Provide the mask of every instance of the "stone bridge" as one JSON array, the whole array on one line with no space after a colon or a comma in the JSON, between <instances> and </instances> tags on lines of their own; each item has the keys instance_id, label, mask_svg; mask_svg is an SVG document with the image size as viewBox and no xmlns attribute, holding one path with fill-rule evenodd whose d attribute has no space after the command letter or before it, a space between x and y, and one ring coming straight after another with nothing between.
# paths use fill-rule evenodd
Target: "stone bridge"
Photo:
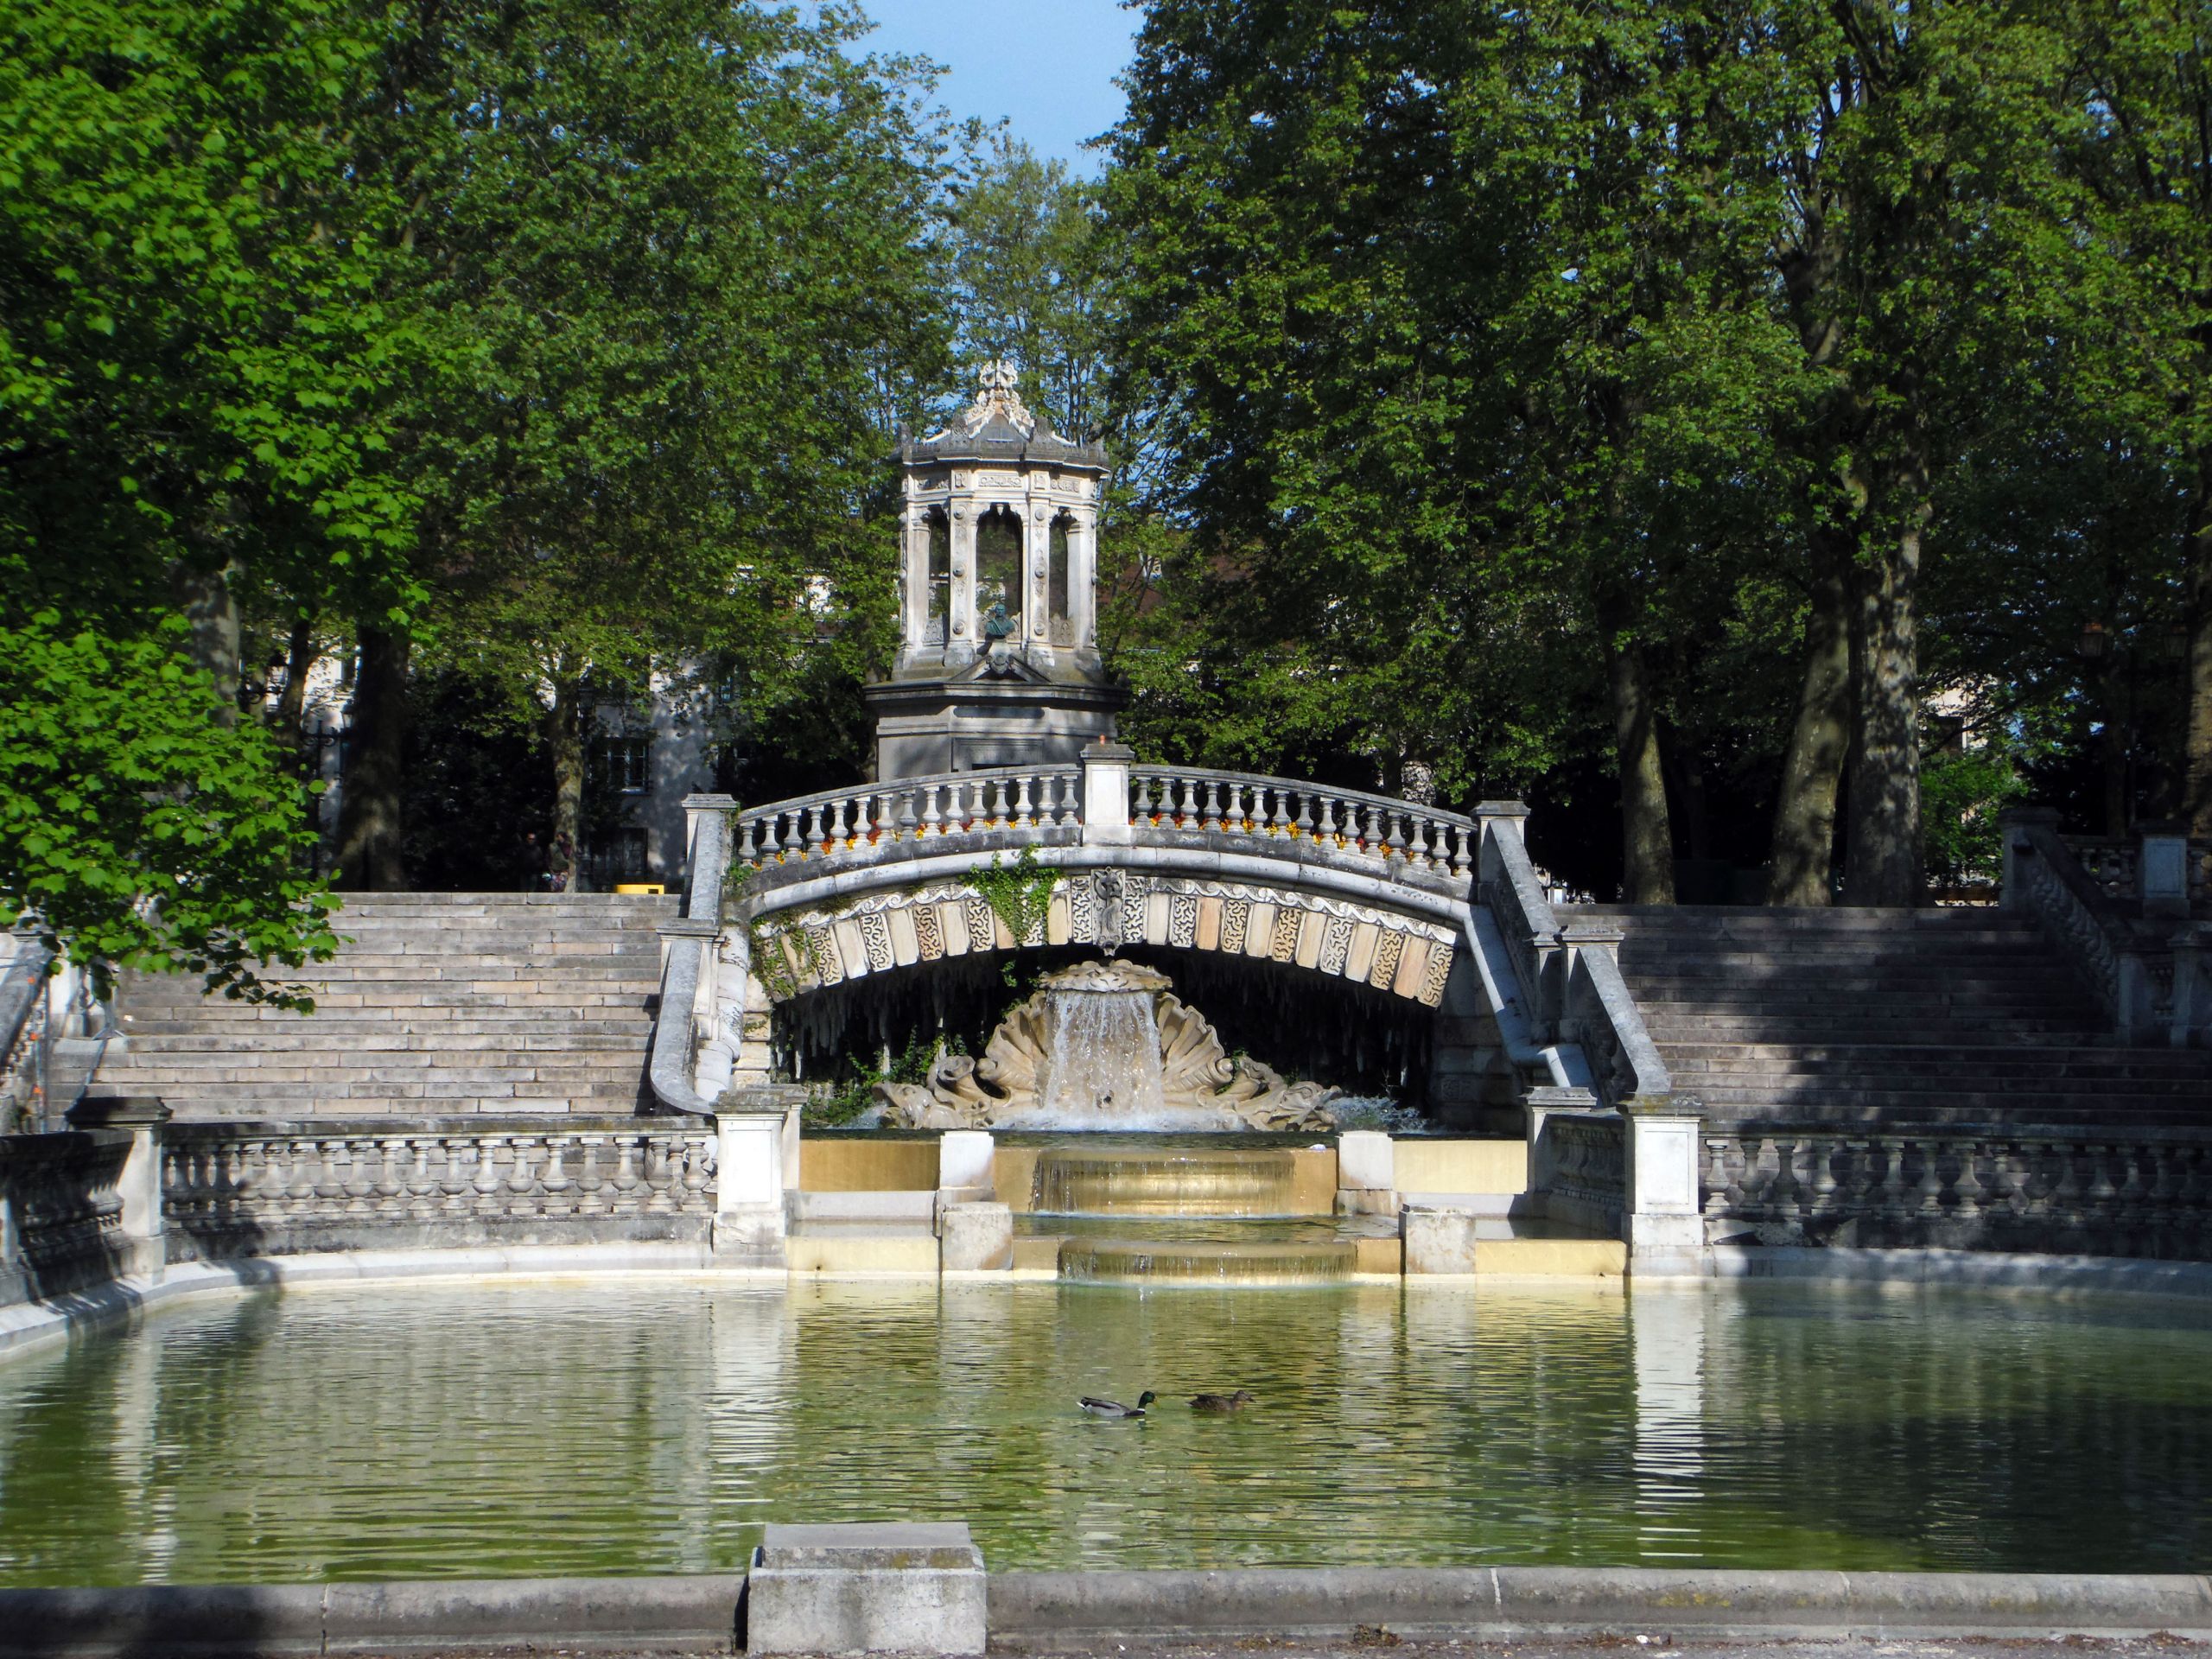
<instances>
[{"instance_id":1,"label":"stone bridge","mask_svg":"<svg viewBox=\"0 0 2212 1659\"><path fill-rule=\"evenodd\" d=\"M1103 743L1084 749L1079 764L992 769L868 785L741 810L727 796L692 798L690 880L683 918L672 925L652 1072L663 1103L693 1113L770 1081L772 1016L778 1007L847 982L913 972L974 954L1067 945L1112 950L1139 944L1242 957L1259 969L1343 978L1434 1012L1431 1096L1446 1103L1519 1111L1532 1099L1586 1107L1664 1097L1669 1084L1622 983L1604 930L1560 928L1522 844L1523 806L1486 803L1471 817L1371 794L1287 779L1137 764L1125 747ZM1031 851L1040 906L993 906L978 871L1010 866Z\"/></svg>"}]
</instances>

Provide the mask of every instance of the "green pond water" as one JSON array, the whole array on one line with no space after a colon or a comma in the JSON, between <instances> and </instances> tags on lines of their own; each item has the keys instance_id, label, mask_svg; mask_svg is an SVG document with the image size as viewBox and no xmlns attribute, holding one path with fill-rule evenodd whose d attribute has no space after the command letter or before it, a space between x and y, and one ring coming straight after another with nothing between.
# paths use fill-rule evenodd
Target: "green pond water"
<instances>
[{"instance_id":1,"label":"green pond water","mask_svg":"<svg viewBox=\"0 0 2212 1659\"><path fill-rule=\"evenodd\" d=\"M662 1573L739 1569L766 1519L965 1518L994 1567L1497 1562L2199 1572L2212 1565L2212 1319L2201 1303L1795 1287L1541 1294L1383 1286L1236 1293L850 1283L754 1291L671 1280L309 1289L184 1307L0 1367L0 1583L34 1585ZM1083 1392L1131 1397L1147 1386L1165 1396L1144 1421L1098 1421L1075 1409ZM1244 1385L1260 1403L1234 1419L1192 1414L1180 1394Z\"/></svg>"}]
</instances>

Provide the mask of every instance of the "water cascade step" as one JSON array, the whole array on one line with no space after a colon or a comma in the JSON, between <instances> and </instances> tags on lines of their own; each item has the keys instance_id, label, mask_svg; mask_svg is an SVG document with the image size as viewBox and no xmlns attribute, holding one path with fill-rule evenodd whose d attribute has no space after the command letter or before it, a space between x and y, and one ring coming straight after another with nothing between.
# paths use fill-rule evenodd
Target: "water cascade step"
<instances>
[{"instance_id":1,"label":"water cascade step","mask_svg":"<svg viewBox=\"0 0 2212 1659\"><path fill-rule=\"evenodd\" d=\"M1062 1244L1058 1262L1061 1278L1072 1282L1241 1287L1316 1285L1348 1281L1357 1270L1357 1247L1349 1240L1285 1243L1220 1243L1128 1240L1071 1239Z\"/></svg>"},{"instance_id":2,"label":"water cascade step","mask_svg":"<svg viewBox=\"0 0 2212 1659\"><path fill-rule=\"evenodd\" d=\"M1293 1212L1295 1160L1285 1148L1211 1149L1176 1147L1152 1151L1055 1148L1042 1151L1037 1160L1033 1209L1040 1213L1116 1217L1278 1217Z\"/></svg>"}]
</instances>

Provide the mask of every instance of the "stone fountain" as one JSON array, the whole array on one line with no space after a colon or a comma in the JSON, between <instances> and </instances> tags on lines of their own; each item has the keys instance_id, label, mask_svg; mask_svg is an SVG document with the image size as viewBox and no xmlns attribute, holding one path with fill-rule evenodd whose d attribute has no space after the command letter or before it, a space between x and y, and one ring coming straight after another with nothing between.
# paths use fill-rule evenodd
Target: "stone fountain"
<instances>
[{"instance_id":1,"label":"stone fountain","mask_svg":"<svg viewBox=\"0 0 2212 1659\"><path fill-rule=\"evenodd\" d=\"M940 1055L925 1084L877 1084L887 1123L919 1128L982 1128L1325 1131L1336 1126L1332 1104L1341 1091L1313 1083L1291 1084L1262 1063L1228 1053L1211 1023L1174 995L1168 976L1137 963L1118 959L1070 968L1043 978L1034 994L998 1025L981 1057Z\"/></svg>"}]
</instances>

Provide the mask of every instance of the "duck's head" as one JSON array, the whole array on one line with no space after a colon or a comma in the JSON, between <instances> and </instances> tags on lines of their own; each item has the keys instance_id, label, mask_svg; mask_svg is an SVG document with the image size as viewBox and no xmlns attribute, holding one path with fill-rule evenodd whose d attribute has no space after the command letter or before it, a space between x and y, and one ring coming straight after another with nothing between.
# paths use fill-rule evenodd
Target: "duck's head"
<instances>
[{"instance_id":1,"label":"duck's head","mask_svg":"<svg viewBox=\"0 0 2212 1659\"><path fill-rule=\"evenodd\" d=\"M1256 1398L1249 1389L1238 1388L1231 1397L1240 1403L1252 1403Z\"/></svg>"},{"instance_id":2,"label":"duck's head","mask_svg":"<svg viewBox=\"0 0 2212 1659\"><path fill-rule=\"evenodd\" d=\"M1153 1390L1146 1389L1140 1395L1136 1402L1138 1408L1141 1409L1147 1407L1156 1400L1157 1396Z\"/></svg>"}]
</instances>

